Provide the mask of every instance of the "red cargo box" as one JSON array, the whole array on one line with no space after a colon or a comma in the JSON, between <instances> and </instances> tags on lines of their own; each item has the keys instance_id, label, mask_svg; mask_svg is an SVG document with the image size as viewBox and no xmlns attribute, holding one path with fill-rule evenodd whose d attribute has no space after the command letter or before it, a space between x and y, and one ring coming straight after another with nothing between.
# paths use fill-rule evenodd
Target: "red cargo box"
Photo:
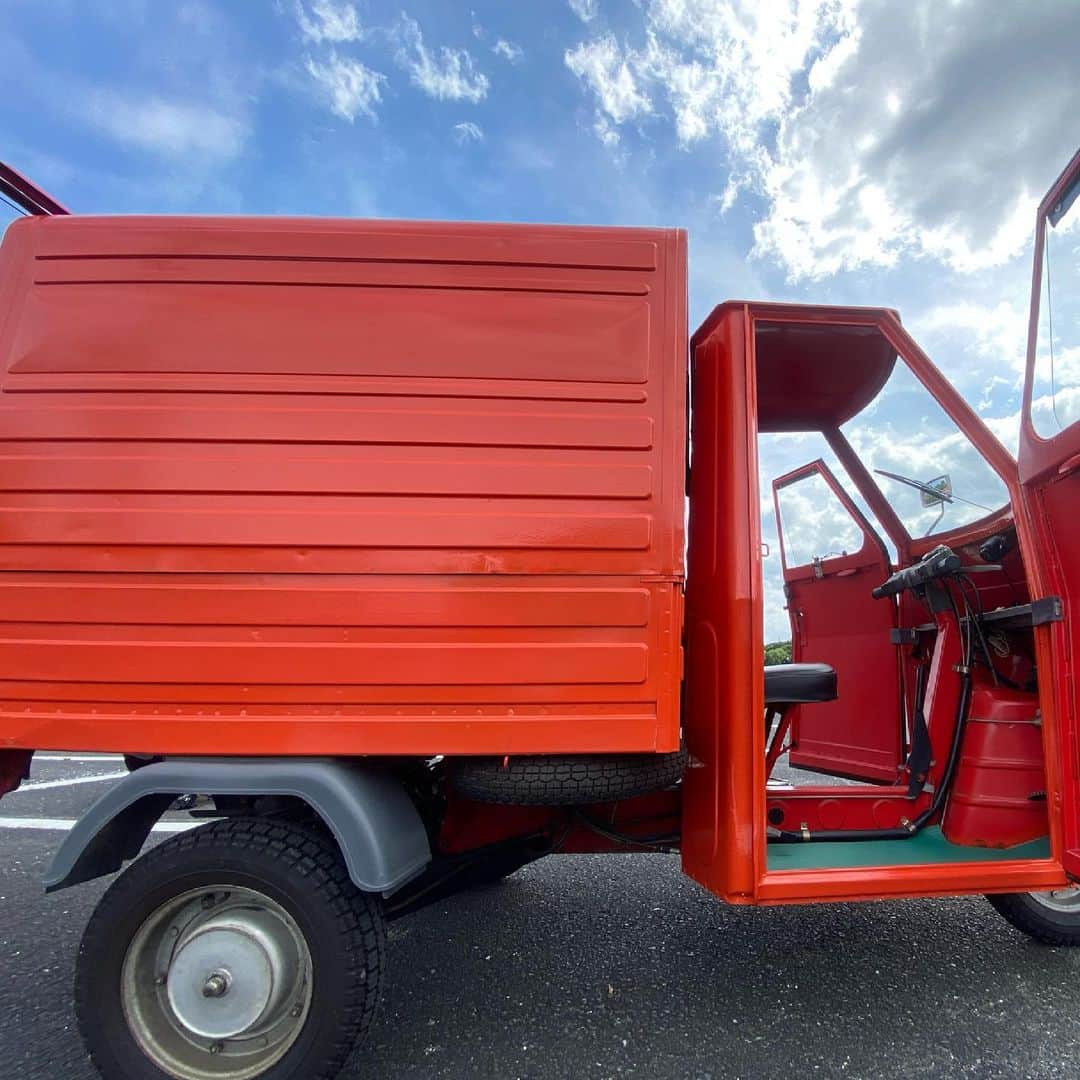
<instances>
[{"instance_id":1,"label":"red cargo box","mask_svg":"<svg viewBox=\"0 0 1080 1080\"><path fill-rule=\"evenodd\" d=\"M387 222L79 217L24 220L10 227L0 257L0 696L0 746L180 753L321 754L672 750L678 747L685 440L685 235L678 231Z\"/></svg>"}]
</instances>

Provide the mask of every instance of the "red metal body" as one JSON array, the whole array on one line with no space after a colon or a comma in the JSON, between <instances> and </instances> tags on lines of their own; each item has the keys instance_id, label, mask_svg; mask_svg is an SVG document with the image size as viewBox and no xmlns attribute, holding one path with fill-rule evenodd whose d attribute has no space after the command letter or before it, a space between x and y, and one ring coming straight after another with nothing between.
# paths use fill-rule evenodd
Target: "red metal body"
<instances>
[{"instance_id":1,"label":"red metal body","mask_svg":"<svg viewBox=\"0 0 1080 1080\"><path fill-rule=\"evenodd\" d=\"M191 754L413 754L669 750L678 748L685 443L685 235L677 231L277 220L98 219L78 216L18 221L5 238L0 274L0 367L0 746Z\"/></svg>"},{"instance_id":2,"label":"red metal body","mask_svg":"<svg viewBox=\"0 0 1080 1080\"><path fill-rule=\"evenodd\" d=\"M911 539L883 501L863 468L849 467L850 475L885 526L897 528L901 563L905 565L942 541L963 553L1016 519L1026 560L1034 556L1023 530L1024 505L1015 462L908 335L893 312L879 309L845 309L734 302L719 306L691 340L693 458L687 604L687 668L685 725L692 763L683 785L683 862L688 874L730 901L764 903L1046 888L1065 882L1054 785L1061 782L1054 735L1045 738L1052 857L941 864L768 870L766 835L767 809L781 801L797 808L796 823L812 808L822 827L881 827L903 802L905 817L919 809L903 798L903 789L813 788L782 794L766 792L764 732L723 718L762 715L762 682L729 677L729 673L755 669L762 653L762 600L756 447L759 430L821 430L847 467L853 456L836 419L857 412L871 397L853 381L832 383L832 404L822 404L822 371L851 370L841 361L850 345L866 373L880 361L865 336L877 335L925 386L1007 486L1013 505L978 522L929 539ZM822 370L813 350L800 349L800 332L790 334L787 358L776 345L777 326L814 329L835 363ZM927 701L927 713L950 718L959 686L930 677L951 700ZM766 363L756 361L761 327L769 336ZM934 653L938 666L954 663L947 650ZM885 364L877 377L882 384L889 373ZM1001 589L1000 574L987 587Z\"/></svg>"},{"instance_id":3,"label":"red metal body","mask_svg":"<svg viewBox=\"0 0 1080 1080\"><path fill-rule=\"evenodd\" d=\"M931 786L913 798L909 796L907 780L895 767L887 785L860 788L810 785L782 792L768 791L766 820L779 828L807 827L811 830L855 830L896 828L905 819L914 818L931 804L929 791L941 783L946 761L946 751L954 735L959 683L948 676L961 659L958 627L950 612L940 612L937 617L934 649L929 665L928 688L924 708L928 728L935 754L928 778ZM895 670L892 683L893 693L888 703L889 713L895 708ZM880 724L885 731L893 730L892 724Z\"/></svg>"},{"instance_id":4,"label":"red metal body","mask_svg":"<svg viewBox=\"0 0 1080 1080\"><path fill-rule=\"evenodd\" d=\"M890 558L879 537L824 463L820 459L773 481L773 492L780 538L787 607L792 619L792 660L830 663L836 670L841 691L835 701L797 706L792 710L793 749L789 760L793 766L860 779L895 783L901 758L903 727L899 696L898 659L888 633L896 624L896 604L874 601L870 591L891 573ZM799 566L787 551L781 503L782 491L809 476L819 477L855 526L861 541L856 551L832 553ZM866 717L891 714L896 722L866 725Z\"/></svg>"},{"instance_id":5,"label":"red metal body","mask_svg":"<svg viewBox=\"0 0 1080 1080\"><path fill-rule=\"evenodd\" d=\"M1050 440L1039 437L1030 421L1047 221L1050 211L1080 176L1080 156L1078 152L1039 205L1036 228L1025 383L1018 459L1022 512L1017 519L1025 549L1028 581L1033 595L1056 595L1067 599L1063 620L1038 629L1034 640L1041 685L1040 706L1043 716L1048 772L1048 797L1052 835L1056 835L1067 872L1080 878L1080 703L1078 696L1075 651L1080 643L1080 536L1075 526L1077 509L1080 504L1080 424L1074 423Z\"/></svg>"},{"instance_id":6,"label":"red metal body","mask_svg":"<svg viewBox=\"0 0 1080 1080\"><path fill-rule=\"evenodd\" d=\"M973 695L959 766L941 828L949 842L968 845L1006 848L1046 835L1048 829L1046 809L1045 774L1041 728L1035 696L1005 689L982 689Z\"/></svg>"},{"instance_id":7,"label":"red metal body","mask_svg":"<svg viewBox=\"0 0 1080 1080\"><path fill-rule=\"evenodd\" d=\"M412 756L675 751L684 739L690 760L681 789L586 809L480 806L449 791L436 838L444 854L544 832L567 851L626 850L612 831L664 848L677 832L685 872L731 903L765 903L1047 889L1080 875L1080 741L1072 647L1079 640L1080 542L1072 525L1080 494L1080 424L1042 441L1025 418L1018 464L887 310L734 302L718 306L690 341L692 467L684 628L684 489L687 444L686 237L680 231L393 223L70 217L20 222L6 235L0 263L0 793L19 780L32 749L91 749L157 754ZM1031 624L1007 641L1007 680L1039 692L1004 690L981 672L943 832L953 843L994 849L1048 835L1049 855L1008 857L988 850L967 861L769 869L768 825L805 831L897 829L935 803L962 698L965 622L943 602L929 626L917 600L874 602L869 590L891 571L887 546L821 461L779 479L777 492L811 474L822 478L858 526L862 546L799 566L782 553L798 659L830 661L840 674L839 697L791 712L795 763L868 781L860 787L767 788L763 678L759 433L819 431L906 566L944 542L970 567L987 537L1006 531L1017 545L972 586L983 609L1054 596L1066 599L1064 621ZM898 362L907 365L1007 488L1009 503L978 521L928 538L912 538L839 428L874 400ZM925 711L934 752L927 790L910 795L903 773L917 672L926 676ZM929 634L933 650L897 650L888 639L894 626ZM1034 277L1037 296L1044 225L1054 192L1041 208ZM1025 416L1030 405L1037 308L1034 303Z\"/></svg>"}]
</instances>

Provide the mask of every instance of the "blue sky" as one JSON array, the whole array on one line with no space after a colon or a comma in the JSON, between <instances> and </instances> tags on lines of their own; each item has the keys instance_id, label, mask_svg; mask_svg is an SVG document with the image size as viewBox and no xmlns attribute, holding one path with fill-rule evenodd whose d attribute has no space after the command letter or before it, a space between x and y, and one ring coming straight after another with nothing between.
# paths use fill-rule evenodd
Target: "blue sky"
<instances>
[{"instance_id":1,"label":"blue sky","mask_svg":"<svg viewBox=\"0 0 1080 1080\"><path fill-rule=\"evenodd\" d=\"M51 0L0 0L0 154L74 209L87 212L250 213L675 225L690 229L692 327L723 298L746 297L896 306L916 337L1007 443L1016 438L1034 205L1078 143L1080 5L1074 1L826 0L582 0L459 4L411 0L404 6L367 0ZM813 441L781 440L763 454L770 475L817 455ZM779 560L770 559L765 576L775 586ZM768 623L771 634L783 632L782 613Z\"/></svg>"}]
</instances>

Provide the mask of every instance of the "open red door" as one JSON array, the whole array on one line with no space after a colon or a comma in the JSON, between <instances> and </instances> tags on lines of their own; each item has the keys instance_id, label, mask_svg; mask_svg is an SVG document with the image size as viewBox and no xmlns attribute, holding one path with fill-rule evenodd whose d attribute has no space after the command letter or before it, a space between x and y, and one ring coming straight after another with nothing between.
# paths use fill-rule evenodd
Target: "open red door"
<instances>
[{"instance_id":1,"label":"open red door","mask_svg":"<svg viewBox=\"0 0 1080 1080\"><path fill-rule=\"evenodd\" d=\"M819 459L773 481L773 488L795 662L826 662L837 670L839 695L836 701L799 706L793 718L792 766L865 781L896 782L902 760L903 728L897 651L889 636L897 618L895 602L873 600L871 590L891 574L887 549L857 506L851 501L824 462Z\"/></svg>"},{"instance_id":2,"label":"open red door","mask_svg":"<svg viewBox=\"0 0 1080 1080\"><path fill-rule=\"evenodd\" d=\"M1080 363L1080 151L1041 203L1038 213L1023 417L1018 462L1029 535L1022 538L1033 599L1043 600L1040 617L1049 620L1036 627L1036 649L1048 766L1060 771L1048 786L1061 792L1063 860L1067 872L1080 877L1080 794L1077 783L1080 767L1076 649L1080 649Z\"/></svg>"}]
</instances>

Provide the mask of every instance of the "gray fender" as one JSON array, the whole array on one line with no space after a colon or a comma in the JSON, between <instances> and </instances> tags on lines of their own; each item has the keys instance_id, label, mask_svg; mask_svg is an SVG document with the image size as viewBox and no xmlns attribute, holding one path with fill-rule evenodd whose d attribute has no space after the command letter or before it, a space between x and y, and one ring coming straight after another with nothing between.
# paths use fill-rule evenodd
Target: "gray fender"
<instances>
[{"instance_id":1,"label":"gray fender","mask_svg":"<svg viewBox=\"0 0 1080 1080\"><path fill-rule=\"evenodd\" d=\"M341 849L352 881L363 891L388 894L420 872L432 859L426 831L418 811L401 784L390 775L369 766L335 759L284 758L212 759L176 758L141 767L114 785L85 812L61 844L46 874L45 889L50 892L119 870L124 861L136 857L154 824L178 794L291 796L303 800L327 825Z\"/></svg>"}]
</instances>

